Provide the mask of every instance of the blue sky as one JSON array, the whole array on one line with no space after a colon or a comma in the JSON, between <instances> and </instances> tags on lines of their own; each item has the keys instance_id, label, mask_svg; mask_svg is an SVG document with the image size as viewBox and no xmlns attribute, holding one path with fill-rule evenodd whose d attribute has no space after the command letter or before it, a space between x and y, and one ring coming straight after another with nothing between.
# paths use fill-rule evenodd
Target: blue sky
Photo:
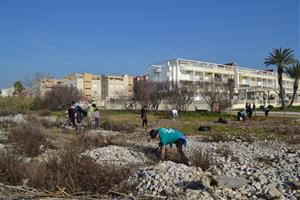
<instances>
[{"instance_id":1,"label":"blue sky","mask_svg":"<svg viewBox=\"0 0 300 200\"><path fill-rule=\"evenodd\" d=\"M86 72L98 74L121 74L138 75L146 73L149 64L176 57L219 63L235 62L244 67L264 68L263 60L273 48L284 47L293 49L298 59L299 57L300 29L299 31L300 6L298 0L194 0L84 0L0 0L0 88L11 86L17 80L30 79L35 72L49 73L58 78L77 72Z\"/></svg>"}]
</instances>

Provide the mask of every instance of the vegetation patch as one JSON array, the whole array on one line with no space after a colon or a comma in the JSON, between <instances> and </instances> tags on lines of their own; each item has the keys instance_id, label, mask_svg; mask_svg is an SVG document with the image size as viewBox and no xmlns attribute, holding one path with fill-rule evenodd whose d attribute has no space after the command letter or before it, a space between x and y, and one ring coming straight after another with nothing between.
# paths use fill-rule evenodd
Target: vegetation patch
<instances>
[{"instance_id":1,"label":"vegetation patch","mask_svg":"<svg viewBox=\"0 0 300 200\"><path fill-rule=\"evenodd\" d=\"M133 133L136 127L136 125L135 124L123 123L115 123L114 121L114 123L106 121L101 124L101 128L105 129L106 130L116 131L120 132Z\"/></svg>"},{"instance_id":2,"label":"vegetation patch","mask_svg":"<svg viewBox=\"0 0 300 200\"><path fill-rule=\"evenodd\" d=\"M100 165L96 163L90 158L82 156L75 150L70 148L63 151L57 156L53 157L47 161L40 164L32 168L31 173L28 173L29 177L29 185L36 188L45 189L52 191L56 191L58 187L62 188L66 188L66 192L71 194L72 193L85 191L89 192L106 193L109 189L115 185L120 183L128 178L131 174L131 167L120 167L112 166Z\"/></svg>"},{"instance_id":3,"label":"vegetation patch","mask_svg":"<svg viewBox=\"0 0 300 200\"><path fill-rule=\"evenodd\" d=\"M52 148L52 145L48 139L48 138L45 133L44 135L44 131L43 127L42 127L37 124L25 123L20 124L11 130L8 134L8 142L11 143L14 149L18 154L25 155L30 157L34 157L37 156L43 152L48 148Z\"/></svg>"},{"instance_id":4,"label":"vegetation patch","mask_svg":"<svg viewBox=\"0 0 300 200\"><path fill-rule=\"evenodd\" d=\"M209 169L215 165L214 160L213 162L212 156L209 152L201 150L202 149L196 149L198 150L194 150L190 153L189 158L190 161L192 166L199 167L204 171L208 170Z\"/></svg>"},{"instance_id":5,"label":"vegetation patch","mask_svg":"<svg viewBox=\"0 0 300 200\"><path fill-rule=\"evenodd\" d=\"M4 151L0 151L0 182L5 184L18 185L22 183L22 181L25 177L25 166L22 161L22 158L12 152Z\"/></svg>"}]
</instances>

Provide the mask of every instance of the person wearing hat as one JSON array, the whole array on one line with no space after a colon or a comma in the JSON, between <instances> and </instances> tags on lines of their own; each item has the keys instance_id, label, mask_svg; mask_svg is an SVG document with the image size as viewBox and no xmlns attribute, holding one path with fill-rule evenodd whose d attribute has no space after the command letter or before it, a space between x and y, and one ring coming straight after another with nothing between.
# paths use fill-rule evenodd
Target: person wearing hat
<instances>
[{"instance_id":1,"label":"person wearing hat","mask_svg":"<svg viewBox=\"0 0 300 200\"><path fill-rule=\"evenodd\" d=\"M171 128L160 128L156 130L154 129L152 129L149 133L151 140L159 140L160 151L160 155L162 160L166 160L166 146L169 145L172 149L172 144L175 144L179 155L184 164L189 164L188 159L183 152L182 147L187 145L187 142L183 134L179 131L175 129Z\"/></svg>"}]
</instances>

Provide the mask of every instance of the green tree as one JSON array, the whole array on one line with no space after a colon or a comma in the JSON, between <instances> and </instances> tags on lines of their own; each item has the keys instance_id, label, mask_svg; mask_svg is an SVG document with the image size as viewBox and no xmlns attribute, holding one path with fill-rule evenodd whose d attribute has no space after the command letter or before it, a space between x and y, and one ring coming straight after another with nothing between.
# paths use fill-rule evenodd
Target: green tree
<instances>
[{"instance_id":1,"label":"green tree","mask_svg":"<svg viewBox=\"0 0 300 200\"><path fill-rule=\"evenodd\" d=\"M286 69L286 73L290 78L294 79L293 90L293 94L290 104L287 106L292 106L298 89L298 82L300 78L300 64L298 59L293 65Z\"/></svg>"},{"instance_id":2,"label":"green tree","mask_svg":"<svg viewBox=\"0 0 300 200\"><path fill-rule=\"evenodd\" d=\"M293 63L294 61L294 57L293 50L292 50L289 48L281 48L277 49L273 49L272 52L270 52L268 57L266 58L264 63L266 66L273 65L277 66L278 79L279 89L279 96L282 105L281 107L283 110L285 106L284 99L284 92L282 82L282 78L284 71L285 67L289 64Z\"/></svg>"},{"instance_id":3,"label":"green tree","mask_svg":"<svg viewBox=\"0 0 300 200\"><path fill-rule=\"evenodd\" d=\"M25 89L21 82L22 81L16 81L14 84L14 94L17 95L21 95L22 91Z\"/></svg>"}]
</instances>

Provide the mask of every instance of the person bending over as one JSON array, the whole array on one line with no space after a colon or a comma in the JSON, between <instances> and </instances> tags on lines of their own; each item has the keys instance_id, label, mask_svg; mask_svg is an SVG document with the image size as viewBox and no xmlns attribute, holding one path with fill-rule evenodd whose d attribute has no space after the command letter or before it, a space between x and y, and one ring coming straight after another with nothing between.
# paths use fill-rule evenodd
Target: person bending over
<instances>
[{"instance_id":1,"label":"person bending over","mask_svg":"<svg viewBox=\"0 0 300 200\"><path fill-rule=\"evenodd\" d=\"M149 133L150 136L152 140L159 140L160 151L160 155L162 160L166 160L166 146L169 145L172 147L172 144L175 144L177 149L177 151L183 163L188 165L189 163L188 159L183 152L182 147L187 145L187 142L183 134L179 131L175 129L171 128L160 128L156 130L152 129Z\"/></svg>"}]
</instances>

